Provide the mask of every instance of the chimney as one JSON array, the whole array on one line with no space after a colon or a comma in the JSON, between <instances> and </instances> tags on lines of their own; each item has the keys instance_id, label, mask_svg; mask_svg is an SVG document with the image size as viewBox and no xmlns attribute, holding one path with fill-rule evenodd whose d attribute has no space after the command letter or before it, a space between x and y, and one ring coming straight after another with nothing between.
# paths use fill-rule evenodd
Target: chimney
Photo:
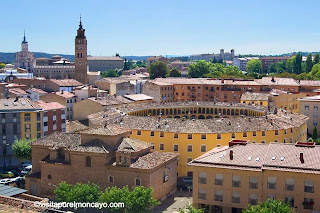
<instances>
[{"instance_id":1,"label":"chimney","mask_svg":"<svg viewBox=\"0 0 320 213\"><path fill-rule=\"evenodd\" d=\"M234 152L233 154L233 149L230 149L230 155L229 153L230 159L231 160L233 160L233 156Z\"/></svg>"},{"instance_id":2,"label":"chimney","mask_svg":"<svg viewBox=\"0 0 320 213\"><path fill-rule=\"evenodd\" d=\"M16 98L14 102L16 102L20 99L19 98L17 95Z\"/></svg>"},{"instance_id":3,"label":"chimney","mask_svg":"<svg viewBox=\"0 0 320 213\"><path fill-rule=\"evenodd\" d=\"M304 158L303 153L300 153L300 161L303 165L304 161Z\"/></svg>"},{"instance_id":4,"label":"chimney","mask_svg":"<svg viewBox=\"0 0 320 213\"><path fill-rule=\"evenodd\" d=\"M274 82L275 82L274 76L273 75L271 81Z\"/></svg>"},{"instance_id":5,"label":"chimney","mask_svg":"<svg viewBox=\"0 0 320 213\"><path fill-rule=\"evenodd\" d=\"M61 93L62 95L64 92L64 90L62 90Z\"/></svg>"},{"instance_id":6,"label":"chimney","mask_svg":"<svg viewBox=\"0 0 320 213\"><path fill-rule=\"evenodd\" d=\"M224 79L221 79L221 83L225 84L224 83Z\"/></svg>"}]
</instances>

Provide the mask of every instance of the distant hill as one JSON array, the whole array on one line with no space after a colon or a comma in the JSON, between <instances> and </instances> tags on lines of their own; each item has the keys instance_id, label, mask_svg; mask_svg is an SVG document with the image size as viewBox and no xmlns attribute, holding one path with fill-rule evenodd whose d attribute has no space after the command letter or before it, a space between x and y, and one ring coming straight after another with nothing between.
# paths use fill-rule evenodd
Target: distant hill
<instances>
[{"instance_id":1,"label":"distant hill","mask_svg":"<svg viewBox=\"0 0 320 213\"><path fill-rule=\"evenodd\" d=\"M57 54L51 54L39 52L34 52L35 57L38 58L44 57L47 58L52 58L52 56L57 55L59 55L63 57L64 58L68 59L70 61L74 61L74 55ZM6 53L0 52L0 62L13 63L14 63L16 53Z\"/></svg>"}]
</instances>

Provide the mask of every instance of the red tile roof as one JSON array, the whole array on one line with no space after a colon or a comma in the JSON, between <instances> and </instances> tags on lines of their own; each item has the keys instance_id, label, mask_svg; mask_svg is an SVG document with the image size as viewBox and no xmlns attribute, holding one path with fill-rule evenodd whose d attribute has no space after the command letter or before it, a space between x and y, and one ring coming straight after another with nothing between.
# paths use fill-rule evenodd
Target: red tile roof
<instances>
[{"instance_id":1,"label":"red tile roof","mask_svg":"<svg viewBox=\"0 0 320 213\"><path fill-rule=\"evenodd\" d=\"M40 105L43 110L51 110L64 109L67 108L63 105L57 102L51 102L47 103L43 101L37 101L39 102L35 102L39 105Z\"/></svg>"}]
</instances>

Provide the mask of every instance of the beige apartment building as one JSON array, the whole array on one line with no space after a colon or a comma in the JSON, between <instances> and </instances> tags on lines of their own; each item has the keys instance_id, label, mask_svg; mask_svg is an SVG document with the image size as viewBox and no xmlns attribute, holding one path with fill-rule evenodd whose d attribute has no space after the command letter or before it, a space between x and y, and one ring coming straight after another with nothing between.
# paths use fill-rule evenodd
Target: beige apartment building
<instances>
[{"instance_id":1,"label":"beige apartment building","mask_svg":"<svg viewBox=\"0 0 320 213\"><path fill-rule=\"evenodd\" d=\"M311 134L312 134L313 131L315 127L316 127L318 131L318 135L320 135L320 117L319 113L320 103L320 97L319 95L317 96L313 96L301 98L299 99L300 105L300 113L305 115L309 117L310 118L307 123L308 133Z\"/></svg>"},{"instance_id":2,"label":"beige apartment building","mask_svg":"<svg viewBox=\"0 0 320 213\"><path fill-rule=\"evenodd\" d=\"M317 199L320 195L320 182L319 161L320 147L312 143L297 142L296 144L282 143L258 144L240 140L230 141L229 146L222 147L218 147L206 153L189 163L193 168L193 200L196 207L206 208L207 212L228 213L239 213L250 205L256 205L260 202L266 201L268 198L281 200L289 203L295 212L304 213L316 212L320 210L320 201Z\"/></svg>"}]
</instances>

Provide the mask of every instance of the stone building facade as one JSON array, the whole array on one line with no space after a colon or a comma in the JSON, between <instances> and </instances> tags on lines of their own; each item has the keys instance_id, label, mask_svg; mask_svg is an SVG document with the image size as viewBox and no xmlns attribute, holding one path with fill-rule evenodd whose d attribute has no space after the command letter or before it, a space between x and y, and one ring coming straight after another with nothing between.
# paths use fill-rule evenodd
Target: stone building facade
<instances>
[{"instance_id":1,"label":"stone building facade","mask_svg":"<svg viewBox=\"0 0 320 213\"><path fill-rule=\"evenodd\" d=\"M28 50L28 43L26 40L25 33L24 36L23 40L21 44L21 51L16 53L15 66L17 68L22 68L28 70L29 70L35 66L36 65L36 61L34 56L33 53Z\"/></svg>"}]
</instances>

